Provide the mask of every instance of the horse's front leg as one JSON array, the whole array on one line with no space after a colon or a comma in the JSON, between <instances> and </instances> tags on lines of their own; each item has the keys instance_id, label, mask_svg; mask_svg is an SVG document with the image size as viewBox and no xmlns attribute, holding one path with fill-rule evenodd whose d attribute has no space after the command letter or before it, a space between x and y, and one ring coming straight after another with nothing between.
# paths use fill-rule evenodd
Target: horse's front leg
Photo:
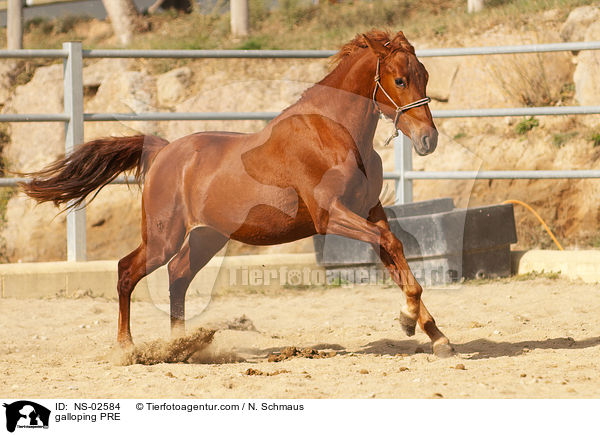
<instances>
[{"instance_id":1,"label":"horse's front leg","mask_svg":"<svg viewBox=\"0 0 600 435\"><path fill-rule=\"evenodd\" d=\"M400 319L403 330L410 336L414 335L415 329L415 325L418 321L419 326L428 336L431 340L434 352L437 356L446 357L453 355L454 351L447 337L439 330L433 317L429 312L423 303L422 298L418 301L410 294L405 291L407 302L406 307L401 310ZM404 289L402 282L398 283L398 278L402 278L402 274L392 256L380 245L372 244L373 248L378 254L394 280ZM380 202L370 212L368 220L373 223L378 227L384 230L390 231L388 219ZM396 249L400 249L398 253L404 262L400 267L405 267L412 280L416 282L412 274L404 256L401 242L400 241ZM418 302L418 314L416 319L412 310Z\"/></svg>"},{"instance_id":2,"label":"horse's front leg","mask_svg":"<svg viewBox=\"0 0 600 435\"><path fill-rule=\"evenodd\" d=\"M435 354L439 356L450 356L453 352L448 340L437 328L433 319L421 301L422 288L413 275L403 254L402 244L390 230L386 219L384 224L377 218L378 214L371 212L373 221L365 219L353 212L343 205L339 199L335 199L331 204L328 210L321 210L314 222L319 234L335 234L363 241L373 245L390 271L393 279L402 289L406 296L406 306L402 313L404 329L414 334L414 325L419 321L420 325L432 340Z\"/></svg>"}]
</instances>

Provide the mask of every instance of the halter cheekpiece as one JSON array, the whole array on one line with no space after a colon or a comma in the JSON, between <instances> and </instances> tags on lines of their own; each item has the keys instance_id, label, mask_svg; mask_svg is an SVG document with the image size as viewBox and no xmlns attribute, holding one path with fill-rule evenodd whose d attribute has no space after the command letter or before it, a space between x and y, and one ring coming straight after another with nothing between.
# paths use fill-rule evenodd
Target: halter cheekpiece
<instances>
[{"instance_id":1,"label":"halter cheekpiece","mask_svg":"<svg viewBox=\"0 0 600 435\"><path fill-rule=\"evenodd\" d=\"M379 88L393 105L395 108L394 129L394 133L385 141L384 146L387 146L395 137L399 136L397 125L397 122L401 114L411 109L428 104L431 100L431 97L426 97L405 105L403 106L398 106L394 100L390 96L381 84L380 81L380 60L378 57L374 81L375 81L375 85L372 98L379 112L383 113L376 99L376 95ZM389 42L383 45L387 46Z\"/></svg>"}]
</instances>

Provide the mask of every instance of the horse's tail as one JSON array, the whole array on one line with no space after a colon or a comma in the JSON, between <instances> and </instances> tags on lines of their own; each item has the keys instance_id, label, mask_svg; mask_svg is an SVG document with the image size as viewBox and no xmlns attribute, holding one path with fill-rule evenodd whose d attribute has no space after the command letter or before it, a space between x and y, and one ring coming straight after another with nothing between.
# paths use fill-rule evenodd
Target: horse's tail
<instances>
[{"instance_id":1,"label":"horse's tail","mask_svg":"<svg viewBox=\"0 0 600 435\"><path fill-rule=\"evenodd\" d=\"M73 208L80 206L89 194L96 191L90 201L94 199L100 190L124 171L133 170L136 181L140 183L159 150L169 143L165 140L156 136L144 135L124 137L111 137L91 141L77 147L72 153L37 172L18 174L22 176L32 177L31 181L19 184L25 193L39 203L52 201L57 207L72 201L68 207Z\"/></svg>"}]
</instances>

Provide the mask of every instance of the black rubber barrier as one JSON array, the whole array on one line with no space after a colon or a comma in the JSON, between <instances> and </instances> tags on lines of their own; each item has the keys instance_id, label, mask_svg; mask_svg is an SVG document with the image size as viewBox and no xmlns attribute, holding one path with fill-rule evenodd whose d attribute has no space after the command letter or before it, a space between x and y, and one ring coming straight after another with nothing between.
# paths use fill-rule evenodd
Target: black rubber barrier
<instances>
[{"instance_id":1,"label":"black rubber barrier","mask_svg":"<svg viewBox=\"0 0 600 435\"><path fill-rule=\"evenodd\" d=\"M517 241L513 208L512 204L497 205L464 209L455 209L451 198L439 199L389 207L385 208L392 231L403 243L404 253L415 276L421 283L427 286L458 281L462 278L504 277L510 274L511 267L510 254L510 244ZM318 263L330 270L341 270L349 268L368 268L376 265L382 267L378 257L371 247L366 243L334 235L320 236L314 236L314 244Z\"/></svg>"}]
</instances>

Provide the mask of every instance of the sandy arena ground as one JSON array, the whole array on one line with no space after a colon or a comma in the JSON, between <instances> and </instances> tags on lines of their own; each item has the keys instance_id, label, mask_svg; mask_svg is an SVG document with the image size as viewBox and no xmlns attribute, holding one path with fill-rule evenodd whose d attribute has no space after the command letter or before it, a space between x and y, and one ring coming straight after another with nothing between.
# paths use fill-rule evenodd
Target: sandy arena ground
<instances>
[{"instance_id":1,"label":"sandy arena ground","mask_svg":"<svg viewBox=\"0 0 600 435\"><path fill-rule=\"evenodd\" d=\"M402 296L397 288L367 287L296 290L252 294L232 293L215 297L205 312L190 322L188 331L200 326L217 326L246 314L258 331L220 329L200 362L190 363L121 366L115 363L116 301L92 298L33 300L0 299L0 397L65 398L382 398L579 398L600 397L598 370L600 343L600 286L539 278L522 282L514 279L425 290L425 300L441 328L453 342L460 356L448 359L436 359L425 335L420 331L411 339L403 335L396 319ZM134 302L132 329L136 344L170 336L168 316L150 303ZM297 357L279 362L267 362L268 354L292 346L336 351L336 356L320 359ZM282 372L271 376L244 374L250 368L266 373ZM242 362L224 362L244 358Z\"/></svg>"}]
</instances>

